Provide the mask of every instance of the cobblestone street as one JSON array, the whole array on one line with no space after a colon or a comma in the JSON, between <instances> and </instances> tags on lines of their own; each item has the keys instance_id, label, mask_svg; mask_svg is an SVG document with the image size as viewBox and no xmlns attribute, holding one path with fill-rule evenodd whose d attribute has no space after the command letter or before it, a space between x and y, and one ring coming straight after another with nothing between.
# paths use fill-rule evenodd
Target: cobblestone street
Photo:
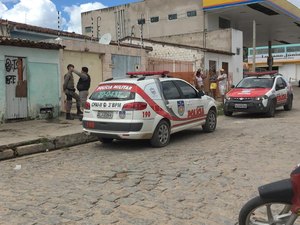
<instances>
[{"instance_id":1,"label":"cobblestone street","mask_svg":"<svg viewBox=\"0 0 300 225\"><path fill-rule=\"evenodd\" d=\"M236 225L240 208L250 198L257 195L257 186L288 177L292 169L300 162L299 158L300 134L299 130L300 118L299 88L295 87L294 109L288 113L280 108L273 119L258 115L247 115L241 114L230 117L220 116L216 132L207 134L200 129L193 129L172 135L170 145L160 149L151 148L147 141L117 141L110 145L103 145L99 142L0 162L0 200L0 225L56 224L77 225L112 224L125 225L129 224L144 225L158 224L171 225L193 224L198 225ZM21 169L15 170L16 165L21 165Z\"/></svg>"}]
</instances>

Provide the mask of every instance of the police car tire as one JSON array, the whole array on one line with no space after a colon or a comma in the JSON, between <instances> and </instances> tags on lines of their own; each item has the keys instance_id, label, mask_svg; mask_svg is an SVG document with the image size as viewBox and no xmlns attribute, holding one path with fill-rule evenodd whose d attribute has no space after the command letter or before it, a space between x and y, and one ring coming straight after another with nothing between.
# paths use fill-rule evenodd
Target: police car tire
<instances>
[{"instance_id":1,"label":"police car tire","mask_svg":"<svg viewBox=\"0 0 300 225\"><path fill-rule=\"evenodd\" d=\"M98 140L104 144L107 144L112 143L113 139L111 138L106 138L98 137Z\"/></svg>"},{"instance_id":2,"label":"police car tire","mask_svg":"<svg viewBox=\"0 0 300 225\"><path fill-rule=\"evenodd\" d=\"M224 115L227 116L232 116L233 112L232 111L228 111L224 109Z\"/></svg>"},{"instance_id":3,"label":"police car tire","mask_svg":"<svg viewBox=\"0 0 300 225\"><path fill-rule=\"evenodd\" d=\"M156 127L156 128L150 141L150 142L153 148L154 147L158 148L163 147L169 144L170 138L170 128L169 123L165 120L161 120L163 121L160 121Z\"/></svg>"},{"instance_id":4,"label":"police car tire","mask_svg":"<svg viewBox=\"0 0 300 225\"><path fill-rule=\"evenodd\" d=\"M202 127L204 131L205 132L209 133L214 131L216 127L217 121L216 111L212 109L210 109L207 115L205 124Z\"/></svg>"},{"instance_id":5,"label":"police car tire","mask_svg":"<svg viewBox=\"0 0 300 225\"><path fill-rule=\"evenodd\" d=\"M276 104L274 100L270 102L270 104L268 112L265 114L269 117L274 117L275 115L276 108Z\"/></svg>"},{"instance_id":6,"label":"police car tire","mask_svg":"<svg viewBox=\"0 0 300 225\"><path fill-rule=\"evenodd\" d=\"M284 105L284 110L286 111L290 111L292 109L293 101L293 96L291 95L289 95L288 100L286 105Z\"/></svg>"}]
</instances>

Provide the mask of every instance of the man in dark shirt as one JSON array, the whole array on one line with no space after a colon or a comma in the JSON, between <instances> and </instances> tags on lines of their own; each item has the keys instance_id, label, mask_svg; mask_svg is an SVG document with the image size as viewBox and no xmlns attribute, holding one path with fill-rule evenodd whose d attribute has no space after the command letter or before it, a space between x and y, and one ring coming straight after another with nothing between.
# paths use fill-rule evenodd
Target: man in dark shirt
<instances>
[{"instance_id":1,"label":"man in dark shirt","mask_svg":"<svg viewBox=\"0 0 300 225\"><path fill-rule=\"evenodd\" d=\"M88 73L88 68L86 67L82 67L82 70L80 74L78 71L74 70L74 74L75 72L80 78L77 84L77 90L79 91L79 95L81 103L81 107L84 108L85 106L86 101L89 94L89 90L91 81L90 75Z\"/></svg>"},{"instance_id":2,"label":"man in dark shirt","mask_svg":"<svg viewBox=\"0 0 300 225\"><path fill-rule=\"evenodd\" d=\"M70 113L72 106L72 99L73 97L76 101L77 111L77 115L81 115L82 113L82 111L80 109L80 99L79 95L75 92L74 79L72 72L74 72L74 65L70 64L67 66L68 72L65 74L64 79L63 90L66 95L67 100L66 101L66 119L68 120L72 120L75 118L72 118Z\"/></svg>"}]
</instances>

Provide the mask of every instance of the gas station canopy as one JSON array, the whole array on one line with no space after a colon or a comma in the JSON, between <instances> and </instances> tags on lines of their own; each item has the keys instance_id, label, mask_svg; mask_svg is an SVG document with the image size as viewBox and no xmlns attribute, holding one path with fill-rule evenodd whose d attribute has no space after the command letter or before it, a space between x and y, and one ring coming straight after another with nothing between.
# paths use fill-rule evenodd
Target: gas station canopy
<instances>
[{"instance_id":1,"label":"gas station canopy","mask_svg":"<svg viewBox=\"0 0 300 225\"><path fill-rule=\"evenodd\" d=\"M252 47L253 39L253 22L255 19L256 25L256 46L264 46L268 45L268 41L272 41L272 45L285 44L291 44L300 43L300 9L286 0L258 0L254 1L248 0L203 0L203 9L209 18L210 15L216 15L229 21L232 28L243 31L243 41L245 47Z\"/></svg>"}]
</instances>

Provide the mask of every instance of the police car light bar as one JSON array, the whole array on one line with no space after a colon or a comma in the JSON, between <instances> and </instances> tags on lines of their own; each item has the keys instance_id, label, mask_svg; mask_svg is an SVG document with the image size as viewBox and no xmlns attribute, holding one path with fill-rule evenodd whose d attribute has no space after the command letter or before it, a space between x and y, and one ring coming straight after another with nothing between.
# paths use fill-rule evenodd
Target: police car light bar
<instances>
[{"instance_id":1,"label":"police car light bar","mask_svg":"<svg viewBox=\"0 0 300 225\"><path fill-rule=\"evenodd\" d=\"M132 77L140 75L144 76L148 76L159 75L165 76L170 73L168 72L170 71L140 71L138 72L128 72L126 73L127 75Z\"/></svg>"},{"instance_id":2,"label":"police car light bar","mask_svg":"<svg viewBox=\"0 0 300 225\"><path fill-rule=\"evenodd\" d=\"M278 73L278 71L266 71L262 72L244 72L244 75L249 76L259 76L270 75L270 76L274 75Z\"/></svg>"}]
</instances>

